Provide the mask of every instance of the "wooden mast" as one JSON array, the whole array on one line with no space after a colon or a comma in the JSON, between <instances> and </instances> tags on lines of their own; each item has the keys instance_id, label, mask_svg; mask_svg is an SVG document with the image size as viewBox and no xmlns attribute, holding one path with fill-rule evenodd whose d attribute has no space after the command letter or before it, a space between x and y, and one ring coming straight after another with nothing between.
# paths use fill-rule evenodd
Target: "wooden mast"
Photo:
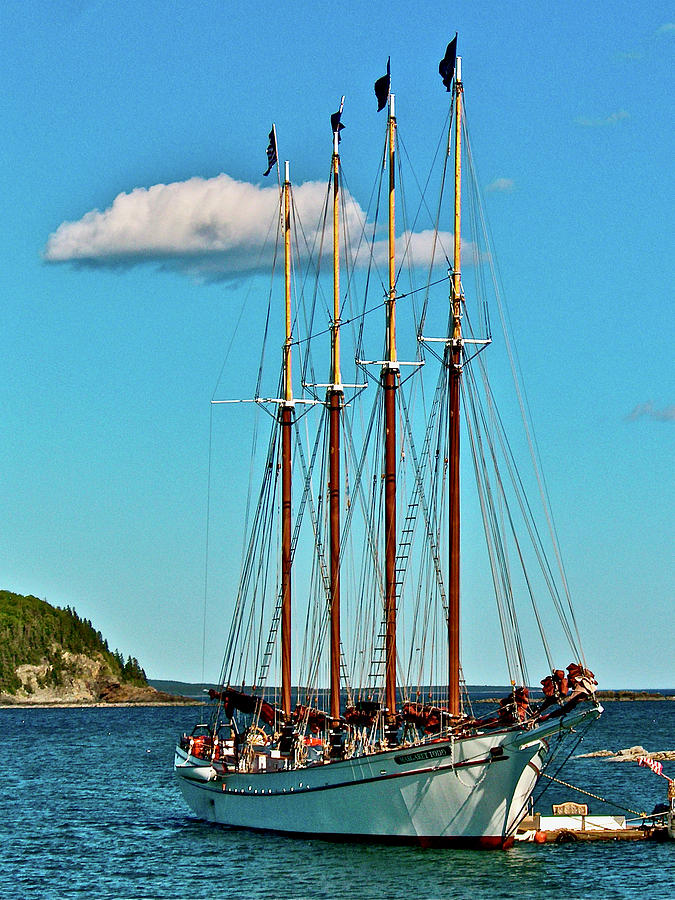
<instances>
[{"instance_id":1,"label":"wooden mast","mask_svg":"<svg viewBox=\"0 0 675 900\"><path fill-rule=\"evenodd\" d=\"M285 305L285 339L283 356L284 393L279 419L281 427L282 489L281 525L282 533L281 586L281 665L282 669L281 702L283 713L288 718L291 713L291 435L293 416L293 401L291 359L292 329L291 306L291 251L289 162L286 162L283 188Z\"/></svg>"},{"instance_id":2,"label":"wooden mast","mask_svg":"<svg viewBox=\"0 0 675 900\"><path fill-rule=\"evenodd\" d=\"M395 153L396 125L394 95L390 94L388 114L389 196L389 284L386 308L387 317L386 326L387 346L385 360L381 373L381 380L384 396L385 457L384 463L385 495L384 529L385 535L385 704L390 724L396 716L396 597L395 562L397 547L396 508L396 396L399 369L396 350L395 317L396 310L395 267Z\"/></svg>"},{"instance_id":3,"label":"wooden mast","mask_svg":"<svg viewBox=\"0 0 675 900\"><path fill-rule=\"evenodd\" d=\"M460 642L459 638L460 620L460 490L459 464L460 460L460 395L462 340L461 324L462 310L461 265L461 141L463 85L461 79L461 57L456 60L455 84L455 188L454 211L454 252L451 294L452 312L452 328L451 361L449 379L449 558L448 635L449 673L448 691L449 713L458 717L461 713L460 682Z\"/></svg>"},{"instance_id":4,"label":"wooden mast","mask_svg":"<svg viewBox=\"0 0 675 900\"><path fill-rule=\"evenodd\" d=\"M339 726L340 714L340 418L343 396L340 367L340 282L339 259L339 116L342 111L343 97L337 121L338 125L333 135L332 176L333 184L333 313L331 351L331 384L327 391L326 404L329 411L329 480L330 568L330 715L334 727Z\"/></svg>"}]
</instances>

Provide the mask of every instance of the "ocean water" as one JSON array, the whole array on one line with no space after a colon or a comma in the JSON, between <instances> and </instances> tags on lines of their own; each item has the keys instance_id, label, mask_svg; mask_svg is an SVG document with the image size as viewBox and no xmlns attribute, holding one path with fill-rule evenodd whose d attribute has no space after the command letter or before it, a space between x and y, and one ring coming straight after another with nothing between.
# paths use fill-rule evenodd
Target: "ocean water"
<instances>
[{"instance_id":1,"label":"ocean water","mask_svg":"<svg viewBox=\"0 0 675 900\"><path fill-rule=\"evenodd\" d=\"M584 898L661 900L675 896L675 843L619 842L554 845L519 845L507 851L429 850L373 844L338 844L244 832L200 822L186 808L171 773L175 737L196 722L196 708L116 708L112 709L0 709L5 746L0 758L0 892L16 898L409 898ZM581 759L572 756L559 777L612 801L616 806L589 799L591 812L652 811L655 804L666 800L666 781L633 763L614 763L601 758ZM582 739L575 754L640 744L653 751L675 748L675 701L607 703L605 715ZM535 808L547 814L553 801L586 798L556 784L547 788ZM663 765L666 772L675 777L674 762Z\"/></svg>"}]
</instances>

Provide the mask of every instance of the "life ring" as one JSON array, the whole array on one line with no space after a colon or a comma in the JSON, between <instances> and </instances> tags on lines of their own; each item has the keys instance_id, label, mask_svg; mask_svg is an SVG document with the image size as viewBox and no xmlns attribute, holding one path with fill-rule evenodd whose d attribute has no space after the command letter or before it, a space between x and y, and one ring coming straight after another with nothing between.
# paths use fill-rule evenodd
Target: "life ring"
<instances>
[{"instance_id":1,"label":"life ring","mask_svg":"<svg viewBox=\"0 0 675 900\"><path fill-rule=\"evenodd\" d=\"M565 829L563 830L556 836L555 841L557 843L573 843L579 840L578 836L573 831Z\"/></svg>"}]
</instances>

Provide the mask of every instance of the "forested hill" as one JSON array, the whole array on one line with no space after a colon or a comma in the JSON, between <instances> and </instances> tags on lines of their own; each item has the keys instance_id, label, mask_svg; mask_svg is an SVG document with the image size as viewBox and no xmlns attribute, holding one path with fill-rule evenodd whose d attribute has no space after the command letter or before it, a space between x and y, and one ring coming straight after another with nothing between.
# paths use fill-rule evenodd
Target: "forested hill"
<instances>
[{"instance_id":1,"label":"forested hill","mask_svg":"<svg viewBox=\"0 0 675 900\"><path fill-rule=\"evenodd\" d=\"M118 650L111 651L106 640L90 621L82 618L71 608L59 609L34 596L24 596L7 591L0 591L0 694L5 701L11 698L39 701L71 700L79 702L134 699L139 702L143 696L157 693L148 686L145 673L135 658L124 658Z\"/></svg>"}]
</instances>

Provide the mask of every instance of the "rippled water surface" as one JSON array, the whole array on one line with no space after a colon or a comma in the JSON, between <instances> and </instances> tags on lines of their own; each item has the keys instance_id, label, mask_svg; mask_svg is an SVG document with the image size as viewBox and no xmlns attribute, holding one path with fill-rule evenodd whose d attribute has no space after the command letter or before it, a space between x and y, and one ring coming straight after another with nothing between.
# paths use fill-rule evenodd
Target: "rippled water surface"
<instances>
[{"instance_id":1,"label":"rippled water surface","mask_svg":"<svg viewBox=\"0 0 675 900\"><path fill-rule=\"evenodd\" d=\"M199 822L185 806L171 773L174 737L194 724L196 712L193 708L146 708L142 709L0 710L6 749L0 758L0 885L15 898L122 897L153 898L205 897L278 898L603 898L666 898L675 896L675 843L627 842L536 846L523 844L508 851L427 850L359 844L334 844L242 832ZM608 703L606 713L578 747L576 753L641 744L651 750L675 749L675 702ZM666 782L634 764L572 757L560 777L625 807L649 811L666 797ZM554 784L535 805L540 812L549 813L551 802L585 798ZM592 812L623 812L594 800L588 800ZM675 775L675 763L664 764L669 775Z\"/></svg>"}]
</instances>

